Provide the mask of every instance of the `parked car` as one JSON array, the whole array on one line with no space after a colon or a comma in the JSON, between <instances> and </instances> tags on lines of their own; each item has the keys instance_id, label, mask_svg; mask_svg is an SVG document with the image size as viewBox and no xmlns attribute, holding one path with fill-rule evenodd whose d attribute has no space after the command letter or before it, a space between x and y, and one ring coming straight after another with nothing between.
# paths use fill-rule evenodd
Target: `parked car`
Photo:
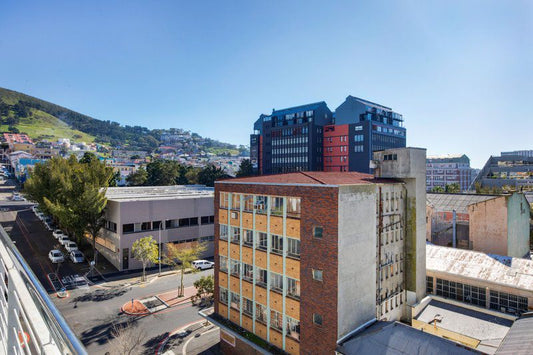
<instances>
[{"instance_id":1,"label":"parked car","mask_svg":"<svg viewBox=\"0 0 533 355\"><path fill-rule=\"evenodd\" d=\"M58 239L60 236L65 235L60 229L57 229L52 232L54 233L52 233L55 238Z\"/></svg>"},{"instance_id":2,"label":"parked car","mask_svg":"<svg viewBox=\"0 0 533 355\"><path fill-rule=\"evenodd\" d=\"M58 240L60 244L64 246L65 245L70 241L68 237L69 236L63 235L62 235L58 237Z\"/></svg>"},{"instance_id":3,"label":"parked car","mask_svg":"<svg viewBox=\"0 0 533 355\"><path fill-rule=\"evenodd\" d=\"M214 267L214 262L212 262L205 260L196 260L192 262L192 266L197 269L202 270L209 269Z\"/></svg>"},{"instance_id":4,"label":"parked car","mask_svg":"<svg viewBox=\"0 0 533 355\"><path fill-rule=\"evenodd\" d=\"M84 256L82 252L78 250L72 250L69 254L70 258L73 263L81 263L85 261Z\"/></svg>"},{"instance_id":5,"label":"parked car","mask_svg":"<svg viewBox=\"0 0 533 355\"><path fill-rule=\"evenodd\" d=\"M60 250L51 250L48 255L48 256L52 263L55 263L64 262L64 257Z\"/></svg>"},{"instance_id":6,"label":"parked car","mask_svg":"<svg viewBox=\"0 0 533 355\"><path fill-rule=\"evenodd\" d=\"M72 241L69 241L64 244L65 249L70 252L76 250L78 250L78 247L76 243Z\"/></svg>"}]
</instances>

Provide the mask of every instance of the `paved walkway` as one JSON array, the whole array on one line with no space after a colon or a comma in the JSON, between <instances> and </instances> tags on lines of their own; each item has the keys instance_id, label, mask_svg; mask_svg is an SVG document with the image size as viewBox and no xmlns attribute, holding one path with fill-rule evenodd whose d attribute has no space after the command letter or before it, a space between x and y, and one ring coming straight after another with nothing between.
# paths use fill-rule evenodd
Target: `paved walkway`
<instances>
[{"instance_id":1,"label":"paved walkway","mask_svg":"<svg viewBox=\"0 0 533 355\"><path fill-rule=\"evenodd\" d=\"M148 296L140 300L138 299L134 299L130 302L125 303L121 308L121 311L127 314L132 315L146 315L151 313L149 312L156 313L160 310L167 308L171 308L177 306L190 302L192 296L196 295L197 292L195 286L184 287L184 296L178 297L179 292L177 289L162 293L153 295L154 296ZM150 298L156 298L163 302L168 307L164 307L154 312L152 307L150 310L143 304L143 299L146 303Z\"/></svg>"},{"instance_id":2,"label":"paved walkway","mask_svg":"<svg viewBox=\"0 0 533 355\"><path fill-rule=\"evenodd\" d=\"M178 290L174 290L156 295L159 299L166 303L170 307L171 307L190 301L190 298L197 293L195 286L192 286L184 288L184 297L178 297L179 292Z\"/></svg>"}]
</instances>

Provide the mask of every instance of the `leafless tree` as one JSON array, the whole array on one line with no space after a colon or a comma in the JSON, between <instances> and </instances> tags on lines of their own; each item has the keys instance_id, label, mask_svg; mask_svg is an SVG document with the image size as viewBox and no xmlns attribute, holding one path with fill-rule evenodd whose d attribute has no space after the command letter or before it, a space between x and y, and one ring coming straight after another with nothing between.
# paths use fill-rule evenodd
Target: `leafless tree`
<instances>
[{"instance_id":1,"label":"leafless tree","mask_svg":"<svg viewBox=\"0 0 533 355\"><path fill-rule=\"evenodd\" d=\"M134 323L128 321L124 323L114 324L112 327L111 334L114 339L110 342L113 346L112 354L123 355L141 354L142 352L140 348L147 336L145 330Z\"/></svg>"}]
</instances>

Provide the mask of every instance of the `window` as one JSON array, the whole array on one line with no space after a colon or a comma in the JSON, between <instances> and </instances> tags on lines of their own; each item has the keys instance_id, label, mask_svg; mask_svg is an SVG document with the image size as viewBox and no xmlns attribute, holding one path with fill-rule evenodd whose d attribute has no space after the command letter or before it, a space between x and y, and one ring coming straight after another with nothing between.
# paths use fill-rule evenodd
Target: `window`
<instances>
[{"instance_id":1,"label":"window","mask_svg":"<svg viewBox=\"0 0 533 355\"><path fill-rule=\"evenodd\" d=\"M354 136L354 142L363 142L364 140L364 135L360 134L358 134Z\"/></svg>"},{"instance_id":2,"label":"window","mask_svg":"<svg viewBox=\"0 0 533 355\"><path fill-rule=\"evenodd\" d=\"M240 210L240 194L233 193L232 195L231 202L232 200L231 209L234 210Z\"/></svg>"},{"instance_id":3,"label":"window","mask_svg":"<svg viewBox=\"0 0 533 355\"><path fill-rule=\"evenodd\" d=\"M270 288L273 290L281 292L283 291L283 276L272 272L270 274Z\"/></svg>"},{"instance_id":4,"label":"window","mask_svg":"<svg viewBox=\"0 0 533 355\"><path fill-rule=\"evenodd\" d=\"M253 245L253 231L244 229L243 232L243 244L252 247Z\"/></svg>"},{"instance_id":5,"label":"window","mask_svg":"<svg viewBox=\"0 0 533 355\"><path fill-rule=\"evenodd\" d=\"M322 325L323 319L322 321L322 316L319 314L314 313L313 316L313 323L315 323L317 325Z\"/></svg>"},{"instance_id":6,"label":"window","mask_svg":"<svg viewBox=\"0 0 533 355\"><path fill-rule=\"evenodd\" d=\"M364 151L363 146L364 145L354 145L354 152L359 153L357 152L362 152Z\"/></svg>"},{"instance_id":7,"label":"window","mask_svg":"<svg viewBox=\"0 0 533 355\"><path fill-rule=\"evenodd\" d=\"M219 262L220 260L220 271L227 272L228 270L228 261L227 257L223 256L218 256L220 257Z\"/></svg>"},{"instance_id":8,"label":"window","mask_svg":"<svg viewBox=\"0 0 533 355\"><path fill-rule=\"evenodd\" d=\"M297 340L299 340L300 332L300 322L297 320L288 316L286 316L286 322L287 336L289 336Z\"/></svg>"},{"instance_id":9,"label":"window","mask_svg":"<svg viewBox=\"0 0 533 355\"><path fill-rule=\"evenodd\" d=\"M287 277L287 285L288 289L287 290L287 294L293 297L295 297L299 298L300 296L300 281L298 280Z\"/></svg>"},{"instance_id":10,"label":"window","mask_svg":"<svg viewBox=\"0 0 533 355\"><path fill-rule=\"evenodd\" d=\"M257 268L256 279L256 284L261 286L266 287L268 279L267 278L267 272L265 269Z\"/></svg>"},{"instance_id":11,"label":"window","mask_svg":"<svg viewBox=\"0 0 533 355\"><path fill-rule=\"evenodd\" d=\"M224 287L219 287L219 296L220 302L225 303L223 304L228 304L228 293L227 289L223 288Z\"/></svg>"},{"instance_id":12,"label":"window","mask_svg":"<svg viewBox=\"0 0 533 355\"><path fill-rule=\"evenodd\" d=\"M267 234L262 232L258 232L257 245L257 249L266 250L267 250L267 242L268 244L267 238Z\"/></svg>"},{"instance_id":13,"label":"window","mask_svg":"<svg viewBox=\"0 0 533 355\"><path fill-rule=\"evenodd\" d=\"M323 228L318 226L313 228L313 237L318 238L322 238L323 234Z\"/></svg>"},{"instance_id":14,"label":"window","mask_svg":"<svg viewBox=\"0 0 533 355\"><path fill-rule=\"evenodd\" d=\"M363 126L355 126L355 131L362 131L363 130Z\"/></svg>"},{"instance_id":15,"label":"window","mask_svg":"<svg viewBox=\"0 0 533 355\"><path fill-rule=\"evenodd\" d=\"M165 223L165 229L175 228L179 226L178 220L166 220Z\"/></svg>"},{"instance_id":16,"label":"window","mask_svg":"<svg viewBox=\"0 0 533 355\"><path fill-rule=\"evenodd\" d=\"M253 281L253 266L245 263L243 263L243 276L242 278L251 282Z\"/></svg>"},{"instance_id":17,"label":"window","mask_svg":"<svg viewBox=\"0 0 533 355\"><path fill-rule=\"evenodd\" d=\"M275 235L271 235L271 252L279 254L283 254L283 237L281 236Z\"/></svg>"},{"instance_id":18,"label":"window","mask_svg":"<svg viewBox=\"0 0 533 355\"><path fill-rule=\"evenodd\" d=\"M192 226L197 226L198 224L198 217L192 217L194 218L190 218L189 221L189 225Z\"/></svg>"},{"instance_id":19,"label":"window","mask_svg":"<svg viewBox=\"0 0 533 355\"><path fill-rule=\"evenodd\" d=\"M266 214L268 209L268 197L266 196L256 196L256 201L255 206L256 212L262 214Z\"/></svg>"},{"instance_id":20,"label":"window","mask_svg":"<svg viewBox=\"0 0 533 355\"><path fill-rule=\"evenodd\" d=\"M201 219L201 223L202 225L207 224L213 224L214 222L214 216L202 216Z\"/></svg>"},{"instance_id":21,"label":"window","mask_svg":"<svg viewBox=\"0 0 533 355\"><path fill-rule=\"evenodd\" d=\"M282 331L283 327L283 320L282 315L281 313L274 310L271 310L270 322L270 326L274 329L281 331Z\"/></svg>"},{"instance_id":22,"label":"window","mask_svg":"<svg viewBox=\"0 0 533 355\"><path fill-rule=\"evenodd\" d=\"M240 262L237 260L230 259L230 271L233 276L235 276L239 277L240 275Z\"/></svg>"},{"instance_id":23,"label":"window","mask_svg":"<svg viewBox=\"0 0 533 355\"><path fill-rule=\"evenodd\" d=\"M283 200L285 200L281 197L276 197L272 198L272 203L271 214L274 215L282 215L283 213Z\"/></svg>"},{"instance_id":24,"label":"window","mask_svg":"<svg viewBox=\"0 0 533 355\"><path fill-rule=\"evenodd\" d=\"M295 258L300 258L300 240L292 238L287 238L288 244L288 255Z\"/></svg>"},{"instance_id":25,"label":"window","mask_svg":"<svg viewBox=\"0 0 533 355\"><path fill-rule=\"evenodd\" d=\"M226 192L220 192L220 208L228 209L228 193Z\"/></svg>"},{"instance_id":26,"label":"window","mask_svg":"<svg viewBox=\"0 0 533 355\"><path fill-rule=\"evenodd\" d=\"M105 221L105 229L106 229L112 232L117 232L117 224L113 222L109 221Z\"/></svg>"},{"instance_id":27,"label":"window","mask_svg":"<svg viewBox=\"0 0 533 355\"><path fill-rule=\"evenodd\" d=\"M528 311L528 299L524 297L519 296L502 292L494 291L490 290L490 308L502 312L518 315Z\"/></svg>"},{"instance_id":28,"label":"window","mask_svg":"<svg viewBox=\"0 0 533 355\"><path fill-rule=\"evenodd\" d=\"M123 224L123 233L130 233L134 232L134 224Z\"/></svg>"},{"instance_id":29,"label":"window","mask_svg":"<svg viewBox=\"0 0 533 355\"><path fill-rule=\"evenodd\" d=\"M429 294L433 294L433 277L429 276L426 276L426 293Z\"/></svg>"},{"instance_id":30,"label":"window","mask_svg":"<svg viewBox=\"0 0 533 355\"><path fill-rule=\"evenodd\" d=\"M235 309L238 310L240 309L240 295L236 293L232 292L231 293L231 302L230 307Z\"/></svg>"},{"instance_id":31,"label":"window","mask_svg":"<svg viewBox=\"0 0 533 355\"><path fill-rule=\"evenodd\" d=\"M162 222L160 221L153 221L152 223L152 227L155 231L156 230L162 229Z\"/></svg>"},{"instance_id":32,"label":"window","mask_svg":"<svg viewBox=\"0 0 533 355\"><path fill-rule=\"evenodd\" d=\"M145 222L141 223L141 231L146 231L151 230L151 222Z\"/></svg>"},{"instance_id":33,"label":"window","mask_svg":"<svg viewBox=\"0 0 533 355\"><path fill-rule=\"evenodd\" d=\"M231 227L231 242L239 244L240 242L240 228L238 227Z\"/></svg>"},{"instance_id":34,"label":"window","mask_svg":"<svg viewBox=\"0 0 533 355\"><path fill-rule=\"evenodd\" d=\"M252 317L253 311L253 302L249 299L243 297L242 301L242 307L243 313L248 315L251 317Z\"/></svg>"},{"instance_id":35,"label":"window","mask_svg":"<svg viewBox=\"0 0 533 355\"><path fill-rule=\"evenodd\" d=\"M263 323L266 323L267 321L266 307L258 303L256 303L256 320Z\"/></svg>"},{"instance_id":36,"label":"window","mask_svg":"<svg viewBox=\"0 0 533 355\"><path fill-rule=\"evenodd\" d=\"M312 273L313 279L319 281L323 281L323 271L321 270L316 269L312 269Z\"/></svg>"},{"instance_id":37,"label":"window","mask_svg":"<svg viewBox=\"0 0 533 355\"><path fill-rule=\"evenodd\" d=\"M228 240L228 226L223 224L220 224L220 239L223 240Z\"/></svg>"},{"instance_id":38,"label":"window","mask_svg":"<svg viewBox=\"0 0 533 355\"><path fill-rule=\"evenodd\" d=\"M253 212L253 195L244 195L243 198L244 203L243 208L244 211L249 212Z\"/></svg>"},{"instance_id":39,"label":"window","mask_svg":"<svg viewBox=\"0 0 533 355\"><path fill-rule=\"evenodd\" d=\"M294 217L299 218L301 213L301 199L296 197L288 197L287 200L287 215L291 217Z\"/></svg>"}]
</instances>

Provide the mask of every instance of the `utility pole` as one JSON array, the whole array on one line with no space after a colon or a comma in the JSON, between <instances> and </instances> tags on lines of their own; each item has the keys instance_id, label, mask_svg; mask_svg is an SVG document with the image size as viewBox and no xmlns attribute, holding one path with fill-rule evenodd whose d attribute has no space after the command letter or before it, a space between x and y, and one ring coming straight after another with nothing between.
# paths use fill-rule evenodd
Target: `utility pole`
<instances>
[{"instance_id":1,"label":"utility pole","mask_svg":"<svg viewBox=\"0 0 533 355\"><path fill-rule=\"evenodd\" d=\"M159 224L159 252L158 256L159 266L159 272L158 276L161 276L161 234L162 222L163 222L162 220Z\"/></svg>"}]
</instances>

